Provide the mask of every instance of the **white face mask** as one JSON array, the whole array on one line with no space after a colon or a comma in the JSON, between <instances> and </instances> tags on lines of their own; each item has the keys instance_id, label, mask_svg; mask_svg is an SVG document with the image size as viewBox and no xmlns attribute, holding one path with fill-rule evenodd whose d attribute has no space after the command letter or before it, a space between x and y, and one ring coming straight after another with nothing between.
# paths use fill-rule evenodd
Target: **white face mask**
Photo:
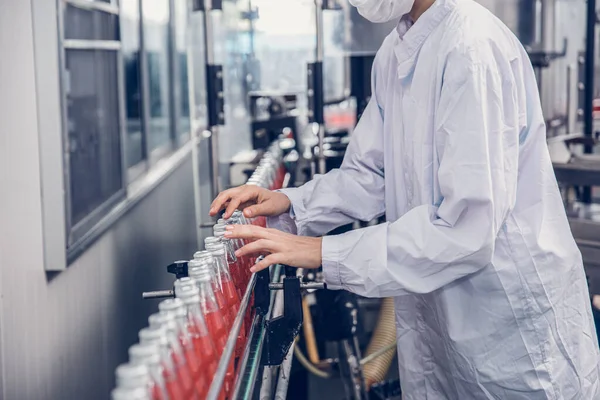
<instances>
[{"instance_id":1,"label":"white face mask","mask_svg":"<svg viewBox=\"0 0 600 400\"><path fill-rule=\"evenodd\" d=\"M390 21L395 19L399 19L411 10L415 0L349 0L350 4L357 8L358 13L368 20L374 23L381 23Z\"/></svg>"}]
</instances>

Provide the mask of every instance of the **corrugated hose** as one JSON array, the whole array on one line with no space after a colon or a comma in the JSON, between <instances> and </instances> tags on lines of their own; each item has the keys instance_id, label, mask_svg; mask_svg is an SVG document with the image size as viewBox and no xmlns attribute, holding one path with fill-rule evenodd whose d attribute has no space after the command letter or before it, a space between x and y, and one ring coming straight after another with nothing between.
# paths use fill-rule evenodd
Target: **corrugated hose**
<instances>
[{"instance_id":1,"label":"corrugated hose","mask_svg":"<svg viewBox=\"0 0 600 400\"><path fill-rule=\"evenodd\" d=\"M367 388L369 388L374 384L384 380L388 372L396 352L396 333L394 303L393 298L384 298L382 302L376 327L364 357L360 362L363 369L363 374ZM318 353L313 349L315 338L308 305L303 297L303 309L305 316L305 321L311 321L304 326L305 339L312 357L309 361L297 345L294 350L295 355L298 360L309 372L318 377L325 379L330 378L331 374L320 369L315 364L314 356L318 357Z\"/></svg>"},{"instance_id":2,"label":"corrugated hose","mask_svg":"<svg viewBox=\"0 0 600 400\"><path fill-rule=\"evenodd\" d=\"M369 388L374 384L384 380L388 372L396 352L396 334L395 317L394 302L393 298L385 298L382 302L377 324L370 342L367 348L364 359L360 361L363 366L363 374L367 388Z\"/></svg>"}]
</instances>

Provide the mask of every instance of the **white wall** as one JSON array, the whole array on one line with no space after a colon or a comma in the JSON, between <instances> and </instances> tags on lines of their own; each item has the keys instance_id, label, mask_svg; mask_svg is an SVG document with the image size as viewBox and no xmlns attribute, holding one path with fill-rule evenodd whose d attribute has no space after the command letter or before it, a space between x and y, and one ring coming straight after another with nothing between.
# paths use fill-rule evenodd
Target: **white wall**
<instances>
[{"instance_id":1,"label":"white wall","mask_svg":"<svg viewBox=\"0 0 600 400\"><path fill-rule=\"evenodd\" d=\"M31 2L22 0L0 0L0 337L0 398L5 400L106 399L113 384L113 367L125 360L127 347L135 341L137 330L146 324L146 317L156 309L156 302L143 302L140 295L143 290L166 288L172 281L163 268L169 261L190 255L195 249L194 213L191 160L187 160L164 181L116 224L66 270L60 273L48 274L44 271L38 128L36 110L36 89L32 27Z\"/></svg>"}]
</instances>

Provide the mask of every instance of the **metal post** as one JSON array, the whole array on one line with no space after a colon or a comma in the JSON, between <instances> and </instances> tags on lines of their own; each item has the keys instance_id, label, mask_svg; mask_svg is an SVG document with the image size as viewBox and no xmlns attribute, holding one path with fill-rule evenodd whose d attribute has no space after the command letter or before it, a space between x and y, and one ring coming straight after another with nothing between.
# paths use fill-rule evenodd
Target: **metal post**
<instances>
[{"instance_id":1,"label":"metal post","mask_svg":"<svg viewBox=\"0 0 600 400\"><path fill-rule=\"evenodd\" d=\"M319 107L323 108L323 69L324 51L323 38L324 34L323 27L323 0L315 0L316 37L316 49L315 72L314 70L316 86L321 86L314 88L315 96L320 96L320 99L315 100L315 107ZM318 137L318 166L317 170L319 174L325 174L326 168L324 149L325 127L323 118L317 118L317 123L319 124ZM315 110L315 114L323 116L323 110L318 110L320 111Z\"/></svg>"},{"instance_id":2,"label":"metal post","mask_svg":"<svg viewBox=\"0 0 600 400\"><path fill-rule=\"evenodd\" d=\"M541 51L546 54L550 54L556 50L556 0L542 0L541 5L541 33L540 42ZM554 86L555 84L556 68L551 65L546 68L539 68L539 83L540 93L544 115L546 120L551 120L555 118L556 111L555 106L556 91Z\"/></svg>"},{"instance_id":3,"label":"metal post","mask_svg":"<svg viewBox=\"0 0 600 400\"><path fill-rule=\"evenodd\" d=\"M287 400L287 393L289 385L290 378L290 374L294 352L295 343L292 344L280 368L279 375L275 395L275 400Z\"/></svg>"},{"instance_id":4,"label":"metal post","mask_svg":"<svg viewBox=\"0 0 600 400\"><path fill-rule=\"evenodd\" d=\"M212 197L215 198L220 191L219 170L219 152L218 141L219 129L215 121L210 121L210 112L209 114L209 123L210 135L208 135L209 145L210 169ZM206 77L208 88L212 83L211 81L213 78L210 73L211 67L215 65L214 40L214 31L211 14L212 4L212 0L204 0L204 26L205 48L207 71Z\"/></svg>"},{"instance_id":5,"label":"metal post","mask_svg":"<svg viewBox=\"0 0 600 400\"><path fill-rule=\"evenodd\" d=\"M594 133L593 120L594 82L594 74L595 64L594 60L595 54L595 31L597 15L596 14L596 0L587 0L586 48L585 67L585 76L584 126L584 133L587 138L592 138ZM586 203L591 203L591 187L585 187L583 191L582 201ZM586 154L592 153L593 149L591 145L585 145L584 150Z\"/></svg>"}]
</instances>

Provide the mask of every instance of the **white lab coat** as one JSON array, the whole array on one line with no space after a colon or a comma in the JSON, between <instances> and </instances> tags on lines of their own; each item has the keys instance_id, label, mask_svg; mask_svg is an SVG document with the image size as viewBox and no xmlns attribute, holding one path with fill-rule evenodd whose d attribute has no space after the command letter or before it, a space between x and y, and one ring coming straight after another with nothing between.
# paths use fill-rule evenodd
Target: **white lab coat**
<instances>
[{"instance_id":1,"label":"white lab coat","mask_svg":"<svg viewBox=\"0 0 600 400\"><path fill-rule=\"evenodd\" d=\"M385 213L388 223L323 239L323 271L329 288L347 290L367 297L395 297L400 376L405 400L444 399L524 399L599 399L599 353L581 255L572 237L546 146L545 126L533 71L525 51L510 31L488 11L471 0L438 0L411 26L405 17L384 42L375 59L372 76L374 94L354 132L341 169L319 176L302 187L283 191L290 199L298 234L317 236L357 219L366 221Z\"/></svg>"}]
</instances>

